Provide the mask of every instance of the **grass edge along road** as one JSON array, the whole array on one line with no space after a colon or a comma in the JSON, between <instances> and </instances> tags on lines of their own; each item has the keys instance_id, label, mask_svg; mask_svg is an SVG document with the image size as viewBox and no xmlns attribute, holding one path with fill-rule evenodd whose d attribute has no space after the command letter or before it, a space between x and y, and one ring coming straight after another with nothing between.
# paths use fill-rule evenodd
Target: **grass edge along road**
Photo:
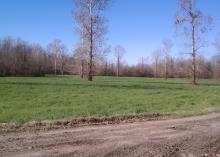
<instances>
[{"instance_id":1,"label":"grass edge along road","mask_svg":"<svg viewBox=\"0 0 220 157\"><path fill-rule=\"evenodd\" d=\"M208 112L218 110L220 107L220 82L217 80L200 80L198 86L194 87L190 84L190 80L186 79L169 79L169 80L149 78L124 78L108 77L95 77L94 82L88 82L76 76L52 77L0 77L0 123L8 123L12 122L19 123L24 123L32 121L67 119L72 119L82 117L108 117L116 115L121 115L145 113L157 113L164 114L171 113L179 115L189 115Z\"/></svg>"}]
</instances>

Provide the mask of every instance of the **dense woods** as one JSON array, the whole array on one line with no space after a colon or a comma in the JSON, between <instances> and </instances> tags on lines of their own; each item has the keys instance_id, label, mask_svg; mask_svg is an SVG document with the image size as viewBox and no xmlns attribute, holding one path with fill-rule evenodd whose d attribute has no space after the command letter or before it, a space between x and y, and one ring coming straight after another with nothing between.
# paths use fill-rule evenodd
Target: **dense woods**
<instances>
[{"instance_id":1,"label":"dense woods","mask_svg":"<svg viewBox=\"0 0 220 157\"><path fill-rule=\"evenodd\" d=\"M20 39L13 39L9 37L0 40L0 75L3 76L41 76L47 74L57 74L55 73L64 74L69 74L69 69L71 69L70 67L71 57L68 57L66 48L64 47L56 47L52 43L48 45L48 48L43 48L42 46L34 44L30 44L27 42ZM51 51L52 49L53 47L53 51ZM56 45L59 46L61 45Z\"/></svg>"},{"instance_id":2,"label":"dense woods","mask_svg":"<svg viewBox=\"0 0 220 157\"><path fill-rule=\"evenodd\" d=\"M69 52L65 45L60 40L56 40L52 42L45 48L39 45L29 43L20 39L15 39L7 37L0 40L0 76L41 76L47 74L55 74L59 75L66 74L77 74L77 75L81 73L81 64L79 64L79 57L77 54L77 49L73 52ZM138 64L134 65L123 64L123 62L120 63L120 76L154 77L163 78L190 78L191 74L191 59L173 57L169 54L165 53L161 53L153 53L157 56L151 56L152 60L148 60L148 62L141 58ZM209 59L199 54L196 61L197 67L197 74L198 78L220 78L220 55L218 54ZM111 76L118 76L118 61L117 59L113 62L108 61L108 58L104 57L98 61L94 65L94 75ZM214 45L215 45L218 51L218 37ZM88 70L88 66L85 66L84 68L85 74Z\"/></svg>"}]
</instances>

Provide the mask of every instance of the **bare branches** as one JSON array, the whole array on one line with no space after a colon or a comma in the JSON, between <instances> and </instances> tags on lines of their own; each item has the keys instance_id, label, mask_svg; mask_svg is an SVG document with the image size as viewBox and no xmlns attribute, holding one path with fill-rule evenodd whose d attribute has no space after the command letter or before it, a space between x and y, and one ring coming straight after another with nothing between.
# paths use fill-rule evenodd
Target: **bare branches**
<instances>
[{"instance_id":1,"label":"bare branches","mask_svg":"<svg viewBox=\"0 0 220 157\"><path fill-rule=\"evenodd\" d=\"M218 51L219 53L220 51L220 33L219 33L215 40L215 42L213 44L216 48Z\"/></svg>"},{"instance_id":2,"label":"bare branches","mask_svg":"<svg viewBox=\"0 0 220 157\"><path fill-rule=\"evenodd\" d=\"M175 19L175 25L183 30L184 30L185 35L188 36L187 32L190 32L191 30L191 25L194 25L196 28L196 33L197 33L196 37L198 37L207 32L210 29L208 29L212 23L212 18L209 16L205 16L201 11L196 8L196 0L177 0L179 1L179 5L180 7Z\"/></svg>"},{"instance_id":3,"label":"bare branches","mask_svg":"<svg viewBox=\"0 0 220 157\"><path fill-rule=\"evenodd\" d=\"M163 51L167 56L168 54L168 52L169 54L173 46L173 44L171 40L164 40L163 43Z\"/></svg>"},{"instance_id":4,"label":"bare branches","mask_svg":"<svg viewBox=\"0 0 220 157\"><path fill-rule=\"evenodd\" d=\"M196 0L179 0L179 7L180 5L179 11L177 14L175 22L176 26L182 29L186 37L190 38L191 42L192 50L191 57L192 55L192 72L193 82L192 82L195 86L196 82L196 55L198 50L204 46L204 44L201 39L202 34L206 33L208 30L210 23L212 22L211 17L208 17L204 16L202 12L196 9Z\"/></svg>"},{"instance_id":5,"label":"bare branches","mask_svg":"<svg viewBox=\"0 0 220 157\"><path fill-rule=\"evenodd\" d=\"M53 42L48 45L48 49L49 53L53 56L54 64L54 72L55 76L57 74L57 70L60 70L62 75L64 74L64 70L66 55L67 51L68 51L64 43L62 43L62 41L58 39L54 40Z\"/></svg>"},{"instance_id":6,"label":"bare branches","mask_svg":"<svg viewBox=\"0 0 220 157\"><path fill-rule=\"evenodd\" d=\"M75 0L75 10L73 14L73 16L78 25L77 26L77 30L80 35L81 40L85 42L82 44L86 45L84 44L90 45L85 48L85 46L80 47L84 47L84 49L88 54L88 58L87 62L89 66L88 73L88 80L92 82L93 69L95 58L95 56L101 56L96 54L98 53L100 54L103 52L104 38L105 33L107 32L104 18L102 14L108 5L110 1L111 0Z\"/></svg>"}]
</instances>

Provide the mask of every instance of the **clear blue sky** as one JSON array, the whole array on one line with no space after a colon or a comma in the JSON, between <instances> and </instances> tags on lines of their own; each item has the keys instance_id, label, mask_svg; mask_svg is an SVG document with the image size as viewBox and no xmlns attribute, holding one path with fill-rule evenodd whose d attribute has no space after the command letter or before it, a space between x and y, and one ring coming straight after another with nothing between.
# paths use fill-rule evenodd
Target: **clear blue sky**
<instances>
[{"instance_id":1,"label":"clear blue sky","mask_svg":"<svg viewBox=\"0 0 220 157\"><path fill-rule=\"evenodd\" d=\"M154 50L161 46L162 40L167 39L173 39L175 46L172 53L175 56L180 56L179 51L183 50L183 44L180 44L179 39L175 38L174 27L174 16L178 8L177 4L177 0L114 0L113 4L106 12L106 17L108 20L108 26L107 43L113 47L118 44L124 45L126 52L124 58L128 64L135 64L141 56L150 58ZM38 43L45 47L50 42L57 38L63 40L70 50L73 50L76 45L78 38L76 34L74 34L73 29L74 23L71 17L71 11L73 7L73 0L0 0L0 37L10 36L13 37L19 37L31 43ZM211 43L220 31L220 14L219 12L220 0L198 0L198 8L204 12L204 13L213 17L215 26L207 37L209 41L209 47L205 48L203 52L208 57L212 55L215 51Z\"/></svg>"}]
</instances>

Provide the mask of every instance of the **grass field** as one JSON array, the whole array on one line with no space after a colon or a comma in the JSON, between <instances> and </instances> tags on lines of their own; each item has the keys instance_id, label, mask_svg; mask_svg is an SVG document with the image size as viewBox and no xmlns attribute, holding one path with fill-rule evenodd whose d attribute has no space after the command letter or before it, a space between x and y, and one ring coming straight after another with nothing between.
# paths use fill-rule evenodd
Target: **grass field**
<instances>
[{"instance_id":1,"label":"grass field","mask_svg":"<svg viewBox=\"0 0 220 157\"><path fill-rule=\"evenodd\" d=\"M85 80L81 80L76 76L69 76L61 77L40 77L36 78L8 77L4 77L0 78L0 123L13 122L22 123L35 120L50 120L68 118L73 118L85 116L108 116L120 114L149 112L170 113L184 114L204 112L206 111L220 108L220 82L216 80L200 80L198 86L194 88L191 85L189 80L183 79L171 79L167 80L160 79L138 78L125 78L103 77L96 77L94 82L88 82Z\"/></svg>"}]
</instances>

